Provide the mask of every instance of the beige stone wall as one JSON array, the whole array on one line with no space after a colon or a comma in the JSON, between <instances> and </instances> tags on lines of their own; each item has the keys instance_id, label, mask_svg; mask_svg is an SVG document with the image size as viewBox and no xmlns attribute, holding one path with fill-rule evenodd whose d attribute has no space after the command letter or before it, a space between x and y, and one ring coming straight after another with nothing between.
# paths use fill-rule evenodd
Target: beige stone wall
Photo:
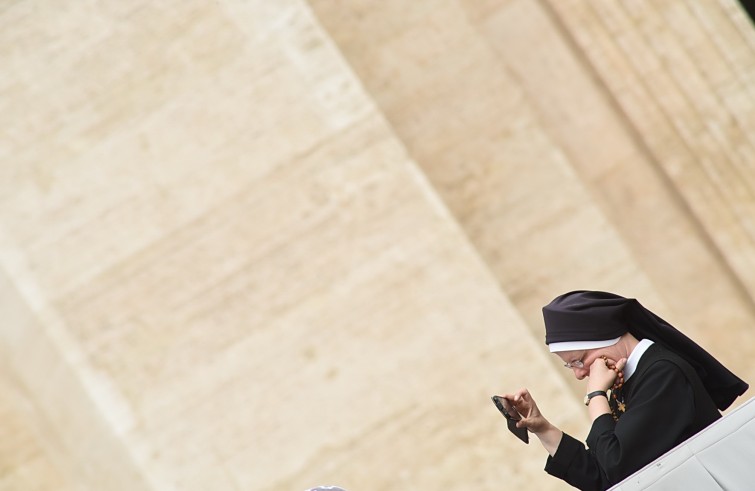
<instances>
[{"instance_id":1,"label":"beige stone wall","mask_svg":"<svg viewBox=\"0 0 755 491\"><path fill-rule=\"evenodd\" d=\"M571 288L605 289L632 296L698 340L746 380L755 381L755 280L753 130L755 31L735 1L624 2L611 8L583 0L332 1L316 0L177 2L167 0L76 4L24 1L0 7L0 352L0 489L298 490L327 482L350 489L568 489L542 472L545 454L537 442L525 447L509 435L488 396L527 385L549 418L581 438L588 428L579 384L544 351L540 306Z\"/></svg>"}]
</instances>

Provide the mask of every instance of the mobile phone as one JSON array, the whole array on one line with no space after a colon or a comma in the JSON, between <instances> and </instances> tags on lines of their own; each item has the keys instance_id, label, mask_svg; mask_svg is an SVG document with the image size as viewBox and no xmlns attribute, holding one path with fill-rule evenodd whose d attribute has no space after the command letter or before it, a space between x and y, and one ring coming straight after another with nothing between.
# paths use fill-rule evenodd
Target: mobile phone
<instances>
[{"instance_id":1,"label":"mobile phone","mask_svg":"<svg viewBox=\"0 0 755 491\"><path fill-rule=\"evenodd\" d=\"M515 425L521 418L521 416L516 409L512 407L508 401L504 398L496 395L490 397L497 408L506 419L508 429L527 445L529 441L527 428L520 428Z\"/></svg>"}]
</instances>

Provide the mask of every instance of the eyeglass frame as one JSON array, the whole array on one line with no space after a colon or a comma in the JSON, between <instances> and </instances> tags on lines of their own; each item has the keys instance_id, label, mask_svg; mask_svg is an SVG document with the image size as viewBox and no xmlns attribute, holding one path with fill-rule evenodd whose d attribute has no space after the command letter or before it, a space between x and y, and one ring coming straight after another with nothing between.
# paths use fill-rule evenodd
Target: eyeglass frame
<instances>
[{"instance_id":1,"label":"eyeglass frame","mask_svg":"<svg viewBox=\"0 0 755 491\"><path fill-rule=\"evenodd\" d=\"M580 359L581 360L576 360L569 362L565 363L564 366L565 367L569 369L580 369L584 368L584 364L582 360Z\"/></svg>"}]
</instances>

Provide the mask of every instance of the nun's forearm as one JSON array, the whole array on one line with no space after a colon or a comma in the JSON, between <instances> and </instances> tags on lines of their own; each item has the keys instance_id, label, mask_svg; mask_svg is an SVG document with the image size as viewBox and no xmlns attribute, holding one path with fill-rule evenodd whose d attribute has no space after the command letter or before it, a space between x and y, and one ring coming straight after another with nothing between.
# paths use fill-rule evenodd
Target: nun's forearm
<instances>
[{"instance_id":1,"label":"nun's forearm","mask_svg":"<svg viewBox=\"0 0 755 491\"><path fill-rule=\"evenodd\" d=\"M548 426L544 431L535 433L543 446L551 456L555 455L564 433L561 430L549 423Z\"/></svg>"}]
</instances>

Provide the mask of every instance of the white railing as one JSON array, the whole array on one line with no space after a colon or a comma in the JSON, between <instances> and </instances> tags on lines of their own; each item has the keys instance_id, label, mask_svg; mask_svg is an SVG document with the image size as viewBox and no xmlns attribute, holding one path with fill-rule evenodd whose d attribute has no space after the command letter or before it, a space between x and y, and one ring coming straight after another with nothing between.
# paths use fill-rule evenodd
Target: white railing
<instances>
[{"instance_id":1,"label":"white railing","mask_svg":"<svg viewBox=\"0 0 755 491\"><path fill-rule=\"evenodd\" d=\"M730 490L755 490L755 398L752 398L732 411L710 426L660 457L610 489L610 491L669 490Z\"/></svg>"}]
</instances>

